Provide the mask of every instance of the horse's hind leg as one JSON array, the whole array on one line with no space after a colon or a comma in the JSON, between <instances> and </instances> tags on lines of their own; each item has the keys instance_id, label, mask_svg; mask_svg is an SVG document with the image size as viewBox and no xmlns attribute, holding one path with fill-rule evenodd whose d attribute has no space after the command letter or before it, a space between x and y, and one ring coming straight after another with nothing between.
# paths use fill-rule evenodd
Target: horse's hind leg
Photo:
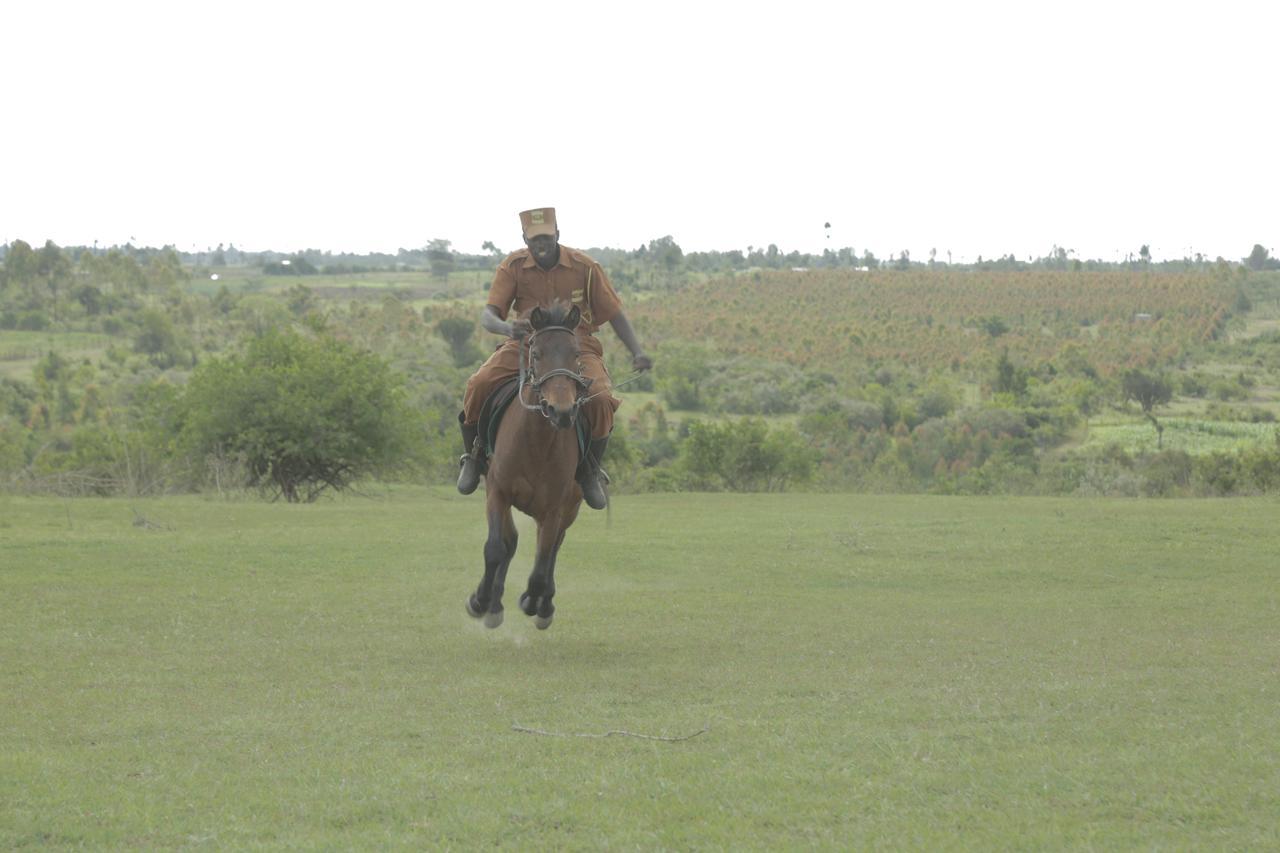
<instances>
[{"instance_id":1,"label":"horse's hind leg","mask_svg":"<svg viewBox=\"0 0 1280 853\"><path fill-rule=\"evenodd\" d=\"M506 574L515 551L518 539L509 505L502 505L492 498L487 509L489 531L484 548L485 568L483 579L475 592L468 599L466 605L467 612L474 618L483 618L486 628L496 628L503 622L503 607L501 601L504 589Z\"/></svg>"}]
</instances>

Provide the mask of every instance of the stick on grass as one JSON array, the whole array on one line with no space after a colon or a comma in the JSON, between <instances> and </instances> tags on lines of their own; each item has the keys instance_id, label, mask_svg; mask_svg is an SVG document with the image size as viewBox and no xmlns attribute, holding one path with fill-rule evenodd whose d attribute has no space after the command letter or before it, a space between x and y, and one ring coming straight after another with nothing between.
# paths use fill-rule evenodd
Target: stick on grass
<instances>
[{"instance_id":1,"label":"stick on grass","mask_svg":"<svg viewBox=\"0 0 1280 853\"><path fill-rule=\"evenodd\" d=\"M556 737L573 737L601 739L616 736L620 736L667 742L676 742L690 740L710 730L705 728L688 735L671 737L638 733L622 730L611 730L601 734L568 732L570 733L552 732L512 724L512 731L538 735Z\"/></svg>"}]
</instances>

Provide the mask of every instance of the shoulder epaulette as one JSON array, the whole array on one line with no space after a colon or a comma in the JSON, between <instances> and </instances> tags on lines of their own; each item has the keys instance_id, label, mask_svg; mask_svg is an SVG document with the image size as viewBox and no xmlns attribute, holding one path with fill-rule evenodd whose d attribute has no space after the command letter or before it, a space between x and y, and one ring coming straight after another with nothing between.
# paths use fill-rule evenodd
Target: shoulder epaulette
<instances>
[{"instance_id":1,"label":"shoulder epaulette","mask_svg":"<svg viewBox=\"0 0 1280 853\"><path fill-rule=\"evenodd\" d=\"M518 261L522 261L530 256L529 249L525 248L514 251L508 255L500 262L499 266L508 266Z\"/></svg>"},{"instance_id":2,"label":"shoulder epaulette","mask_svg":"<svg viewBox=\"0 0 1280 853\"><path fill-rule=\"evenodd\" d=\"M568 251L572 259L589 266L593 266L598 265L595 260L584 252L562 246L562 250Z\"/></svg>"}]
</instances>

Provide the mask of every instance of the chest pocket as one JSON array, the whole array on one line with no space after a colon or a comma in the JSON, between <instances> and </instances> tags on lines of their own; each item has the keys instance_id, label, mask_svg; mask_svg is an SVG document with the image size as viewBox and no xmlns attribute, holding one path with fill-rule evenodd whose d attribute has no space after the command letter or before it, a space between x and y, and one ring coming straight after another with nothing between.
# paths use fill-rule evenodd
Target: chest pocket
<instances>
[{"instance_id":1,"label":"chest pocket","mask_svg":"<svg viewBox=\"0 0 1280 853\"><path fill-rule=\"evenodd\" d=\"M574 290L572 294L572 302L579 307L581 313L582 321L588 324L593 324L593 319L590 296L593 272L593 268L589 266L587 272L585 287L581 290Z\"/></svg>"}]
</instances>

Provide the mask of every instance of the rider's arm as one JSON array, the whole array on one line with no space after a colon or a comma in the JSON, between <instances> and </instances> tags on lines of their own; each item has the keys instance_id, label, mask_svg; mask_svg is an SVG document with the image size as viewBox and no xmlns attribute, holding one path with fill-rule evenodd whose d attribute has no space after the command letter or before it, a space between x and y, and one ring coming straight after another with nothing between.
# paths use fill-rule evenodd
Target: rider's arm
<instances>
[{"instance_id":1,"label":"rider's arm","mask_svg":"<svg viewBox=\"0 0 1280 853\"><path fill-rule=\"evenodd\" d=\"M652 369L652 361L644 352L631 325L623 312L619 310L610 321L610 325L632 355L633 359L632 364L634 369L642 371Z\"/></svg>"},{"instance_id":2,"label":"rider's arm","mask_svg":"<svg viewBox=\"0 0 1280 853\"><path fill-rule=\"evenodd\" d=\"M529 332L529 322L524 319L518 319L512 322L505 321L499 316L497 307L491 305L485 305L480 318L480 325L488 332L508 337L520 337Z\"/></svg>"}]
</instances>

